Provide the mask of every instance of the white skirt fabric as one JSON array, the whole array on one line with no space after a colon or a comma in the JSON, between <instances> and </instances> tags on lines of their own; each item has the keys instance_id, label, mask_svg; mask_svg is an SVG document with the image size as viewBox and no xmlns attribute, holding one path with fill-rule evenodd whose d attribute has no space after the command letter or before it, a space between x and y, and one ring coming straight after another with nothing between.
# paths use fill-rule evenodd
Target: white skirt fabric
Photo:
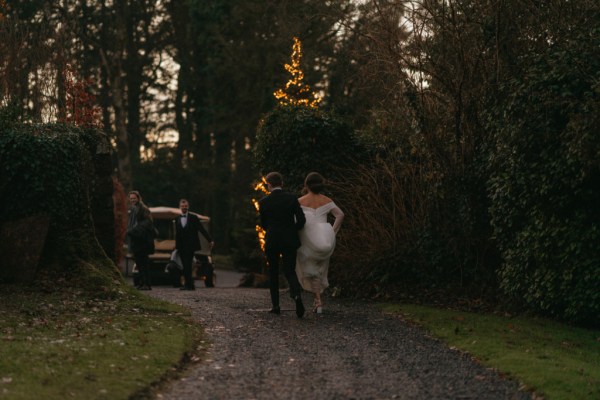
<instances>
[{"instance_id":1,"label":"white skirt fabric","mask_svg":"<svg viewBox=\"0 0 600 400\"><path fill-rule=\"evenodd\" d=\"M297 252L296 273L301 284L304 289L311 292L321 292L329 285L327 277L329 265L329 260L334 250L336 242L336 236L333 227L328 222L310 222L307 218L307 222L303 229L299 232L300 236L301 246ZM321 285L313 285L316 278Z\"/></svg>"}]
</instances>

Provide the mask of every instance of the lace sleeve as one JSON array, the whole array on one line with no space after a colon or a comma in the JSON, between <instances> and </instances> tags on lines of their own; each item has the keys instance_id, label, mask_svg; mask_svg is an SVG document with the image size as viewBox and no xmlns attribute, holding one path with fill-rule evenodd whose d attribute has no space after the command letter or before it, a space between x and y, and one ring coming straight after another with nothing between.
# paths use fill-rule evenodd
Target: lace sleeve
<instances>
[{"instance_id":1,"label":"lace sleeve","mask_svg":"<svg viewBox=\"0 0 600 400\"><path fill-rule=\"evenodd\" d=\"M337 234L341 226L342 222L344 218L344 214L341 209L334 204L330 212L335 218L335 220L333 226L334 232Z\"/></svg>"}]
</instances>

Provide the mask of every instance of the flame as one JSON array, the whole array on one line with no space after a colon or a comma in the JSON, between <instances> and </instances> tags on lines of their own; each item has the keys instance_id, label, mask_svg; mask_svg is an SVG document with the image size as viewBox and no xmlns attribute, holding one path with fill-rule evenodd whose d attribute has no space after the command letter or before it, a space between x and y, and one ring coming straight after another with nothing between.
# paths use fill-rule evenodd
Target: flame
<instances>
[{"instance_id":1,"label":"flame","mask_svg":"<svg viewBox=\"0 0 600 400\"><path fill-rule=\"evenodd\" d=\"M255 229L257 233L258 238L261 249L264 253L265 247L265 238L266 232L260 225L256 225ZM270 193L267 188L267 183L265 177L261 177L260 181L254 185L254 191L260 191L268 195ZM259 212L259 204L257 200L253 198L252 202L257 212Z\"/></svg>"}]
</instances>

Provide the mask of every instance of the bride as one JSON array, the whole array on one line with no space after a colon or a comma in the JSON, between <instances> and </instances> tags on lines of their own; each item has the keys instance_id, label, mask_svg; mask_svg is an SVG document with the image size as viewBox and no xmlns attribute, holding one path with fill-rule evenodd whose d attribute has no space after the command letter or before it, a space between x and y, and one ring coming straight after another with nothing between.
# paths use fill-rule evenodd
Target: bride
<instances>
[{"instance_id":1,"label":"bride","mask_svg":"<svg viewBox=\"0 0 600 400\"><path fill-rule=\"evenodd\" d=\"M336 241L336 234L340 228L344 215L340 208L336 206L332 199L322 194L324 187L324 179L319 173L310 172L305 179L305 195L298 200L306 217L306 223L303 229L299 231L301 246L297 252L296 272L301 285L306 291L313 292L315 296L315 313L322 313L322 306L321 293L329 285L327 277L330 257L335 247ZM335 218L333 226L327 222L327 218L330 213Z\"/></svg>"}]
</instances>

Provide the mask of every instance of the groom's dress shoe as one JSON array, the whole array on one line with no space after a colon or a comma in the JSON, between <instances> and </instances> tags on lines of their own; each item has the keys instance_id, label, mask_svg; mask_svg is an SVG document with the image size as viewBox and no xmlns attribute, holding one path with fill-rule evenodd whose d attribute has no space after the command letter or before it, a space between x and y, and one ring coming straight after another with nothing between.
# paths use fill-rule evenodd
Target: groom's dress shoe
<instances>
[{"instance_id":1,"label":"groom's dress shoe","mask_svg":"<svg viewBox=\"0 0 600 400\"><path fill-rule=\"evenodd\" d=\"M281 313L280 308L278 307L274 307L268 312L273 314L280 315Z\"/></svg>"},{"instance_id":2,"label":"groom's dress shoe","mask_svg":"<svg viewBox=\"0 0 600 400\"><path fill-rule=\"evenodd\" d=\"M305 313L305 309L302 301L301 296L297 296L294 300L295 300L296 306L296 314L298 318L302 318L303 317Z\"/></svg>"}]
</instances>

